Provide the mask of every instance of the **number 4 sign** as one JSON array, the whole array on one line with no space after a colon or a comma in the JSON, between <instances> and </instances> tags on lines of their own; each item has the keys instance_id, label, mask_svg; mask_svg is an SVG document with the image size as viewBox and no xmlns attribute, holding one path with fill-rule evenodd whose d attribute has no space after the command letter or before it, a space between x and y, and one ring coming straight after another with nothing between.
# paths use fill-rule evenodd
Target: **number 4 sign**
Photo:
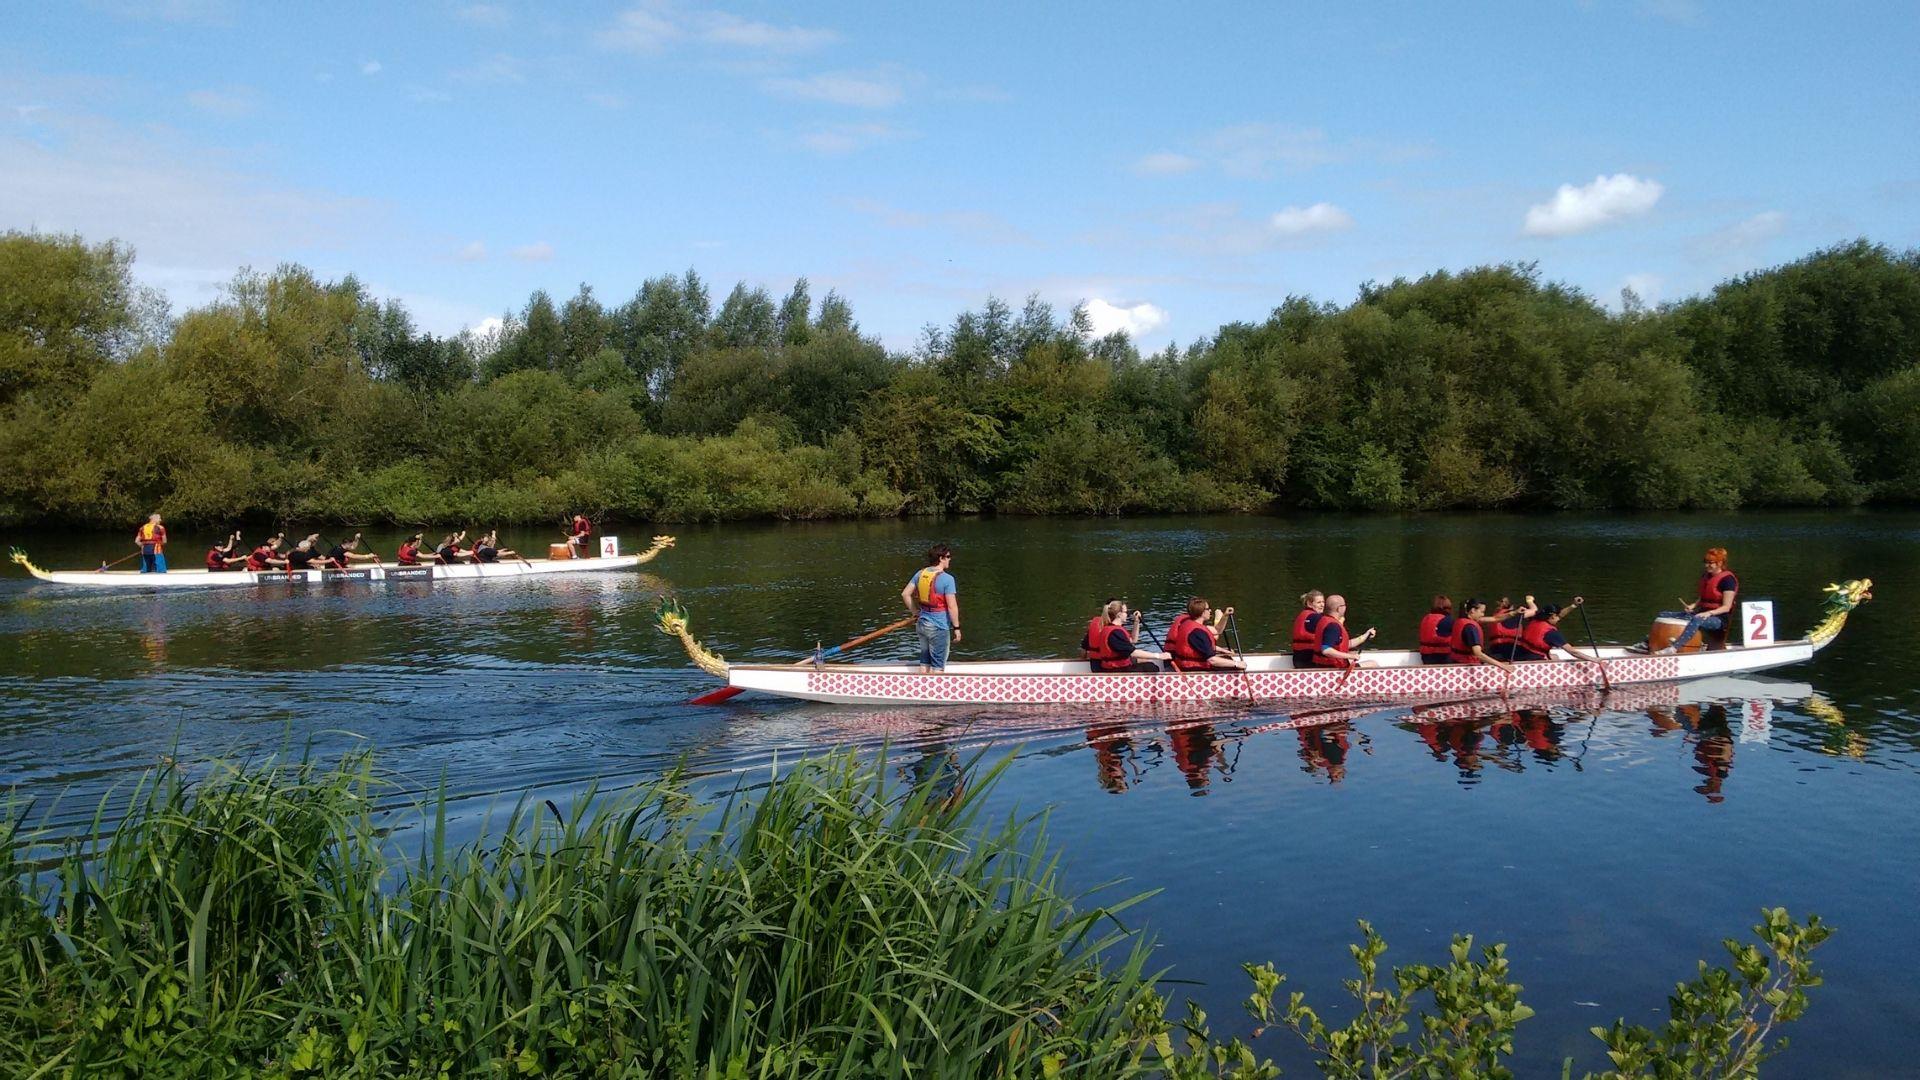
<instances>
[{"instance_id":1,"label":"number 4 sign","mask_svg":"<svg viewBox=\"0 0 1920 1080\"><path fill-rule=\"evenodd\" d=\"M1740 606L1744 646L1771 645L1776 642L1773 606L1772 601L1743 601Z\"/></svg>"},{"instance_id":2,"label":"number 4 sign","mask_svg":"<svg viewBox=\"0 0 1920 1080\"><path fill-rule=\"evenodd\" d=\"M619 556L619 541L617 536L603 535L600 539L600 558L612 558Z\"/></svg>"}]
</instances>

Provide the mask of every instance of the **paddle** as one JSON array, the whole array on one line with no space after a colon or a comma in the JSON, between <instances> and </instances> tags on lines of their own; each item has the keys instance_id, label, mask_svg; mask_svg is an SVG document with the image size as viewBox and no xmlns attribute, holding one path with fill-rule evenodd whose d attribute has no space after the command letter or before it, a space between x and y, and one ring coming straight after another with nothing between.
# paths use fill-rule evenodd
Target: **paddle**
<instances>
[{"instance_id":1,"label":"paddle","mask_svg":"<svg viewBox=\"0 0 1920 1080\"><path fill-rule=\"evenodd\" d=\"M1584 628L1589 639L1590 648L1597 661L1602 681L1604 692L1611 693L1610 679L1605 667L1604 659L1600 659L1601 655L1587 615L1584 608L1584 597L1575 597L1572 606L1580 611Z\"/></svg>"},{"instance_id":2,"label":"paddle","mask_svg":"<svg viewBox=\"0 0 1920 1080\"><path fill-rule=\"evenodd\" d=\"M908 616L891 624L857 637L833 648L822 651L817 650L807 658L818 662L831 658L913 623L918 616ZM688 705L709 705L723 702L745 691L741 688L729 686L717 689L690 699Z\"/></svg>"},{"instance_id":3,"label":"paddle","mask_svg":"<svg viewBox=\"0 0 1920 1080\"><path fill-rule=\"evenodd\" d=\"M138 557L142 553L136 550L135 552L115 561L111 563L103 562L96 572L104 572L131 559Z\"/></svg>"},{"instance_id":4,"label":"paddle","mask_svg":"<svg viewBox=\"0 0 1920 1080\"><path fill-rule=\"evenodd\" d=\"M1227 615L1227 625L1234 644L1235 653L1242 666L1242 673L1245 679L1249 701L1254 700L1254 691L1246 655L1238 632L1236 616L1230 609Z\"/></svg>"}]
</instances>

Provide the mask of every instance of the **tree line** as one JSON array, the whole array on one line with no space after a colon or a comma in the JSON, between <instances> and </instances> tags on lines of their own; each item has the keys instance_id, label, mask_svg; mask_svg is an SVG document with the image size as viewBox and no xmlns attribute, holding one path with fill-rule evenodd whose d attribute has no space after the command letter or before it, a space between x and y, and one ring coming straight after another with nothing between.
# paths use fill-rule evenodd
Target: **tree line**
<instances>
[{"instance_id":1,"label":"tree line","mask_svg":"<svg viewBox=\"0 0 1920 1080\"><path fill-rule=\"evenodd\" d=\"M1705 295L1649 309L1627 294L1619 312L1520 263L1366 284L1346 306L1289 296L1259 322L1235 322L1192 344L1143 355L1125 335L1094 336L1083 312L990 300L896 354L862 331L846 298L798 280L783 299L741 283L716 303L694 271L648 279L628 301L609 305L587 285L562 303L539 291L494 334L442 337L419 331L400 302L376 298L354 277L328 282L299 266L239 274L217 300L178 315L132 279L129 248L74 236L0 233L0 512L0 523L123 525L154 509L189 523L260 519L412 524L457 520L540 522L580 509L601 518L676 521L992 512L1015 514L1484 508L1649 509L1911 502L1920 496L1920 254L1858 240L1725 282Z\"/></svg>"}]
</instances>

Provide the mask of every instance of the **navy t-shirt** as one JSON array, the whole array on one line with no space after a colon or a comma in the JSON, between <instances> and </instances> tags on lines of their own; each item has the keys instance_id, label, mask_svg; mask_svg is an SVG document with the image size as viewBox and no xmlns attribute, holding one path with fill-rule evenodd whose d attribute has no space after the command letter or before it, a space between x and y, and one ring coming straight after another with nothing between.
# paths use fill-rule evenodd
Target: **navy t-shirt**
<instances>
[{"instance_id":1,"label":"navy t-shirt","mask_svg":"<svg viewBox=\"0 0 1920 1080\"><path fill-rule=\"evenodd\" d=\"M1323 618L1319 632L1318 647L1316 651L1323 653L1327 648L1335 648L1339 646L1343 629L1340 623L1330 618Z\"/></svg>"}]
</instances>

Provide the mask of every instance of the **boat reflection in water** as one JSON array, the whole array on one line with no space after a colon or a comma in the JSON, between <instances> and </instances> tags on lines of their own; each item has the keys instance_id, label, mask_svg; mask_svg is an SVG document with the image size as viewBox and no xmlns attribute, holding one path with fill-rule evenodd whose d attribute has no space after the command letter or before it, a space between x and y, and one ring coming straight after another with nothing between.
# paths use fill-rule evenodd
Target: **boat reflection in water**
<instances>
[{"instance_id":1,"label":"boat reflection in water","mask_svg":"<svg viewBox=\"0 0 1920 1080\"><path fill-rule=\"evenodd\" d=\"M884 708L820 706L778 710L762 718L780 756L837 746L881 750L912 765L902 770L903 779L937 779L953 792L965 791L967 769L994 747L1049 754L1090 752L1098 787L1116 796L1172 780L1199 797L1235 780L1243 751L1261 738L1292 737L1298 772L1326 786L1347 782L1384 732L1405 731L1419 742L1419 756L1451 765L1463 787L1531 769L1583 771L1588 755L1642 759L1657 744L1678 737L1687 748L1696 791L1713 804L1724 800L1739 744L1770 739L1775 705L1798 706L1798 714L1820 723L1799 729L1829 753L1853 753L1862 745L1833 705L1804 683L1749 677L1623 687L1615 691L1559 690L1441 703L1350 703L1282 712L1243 703L1186 706L1074 708L1042 706ZM1409 745L1387 750L1403 757Z\"/></svg>"}]
</instances>

